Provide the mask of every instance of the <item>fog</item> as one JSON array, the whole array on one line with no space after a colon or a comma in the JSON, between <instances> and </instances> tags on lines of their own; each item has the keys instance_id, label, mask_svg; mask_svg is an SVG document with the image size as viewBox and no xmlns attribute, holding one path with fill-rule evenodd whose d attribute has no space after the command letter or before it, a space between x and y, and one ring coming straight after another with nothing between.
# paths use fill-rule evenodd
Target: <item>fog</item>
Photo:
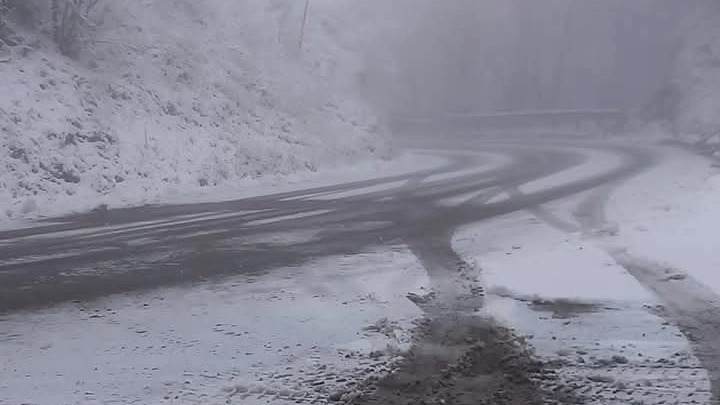
<instances>
[{"instance_id":1,"label":"fog","mask_svg":"<svg viewBox=\"0 0 720 405\"><path fill-rule=\"evenodd\" d=\"M366 95L380 106L397 113L462 112L550 109L629 108L640 106L672 78L675 58L681 47L683 19L697 6L686 2L653 0L458 0L447 1L427 0L345 0L339 1L315 0L330 7L337 17L335 31L343 42L361 54L366 65L359 80Z\"/></svg>"}]
</instances>

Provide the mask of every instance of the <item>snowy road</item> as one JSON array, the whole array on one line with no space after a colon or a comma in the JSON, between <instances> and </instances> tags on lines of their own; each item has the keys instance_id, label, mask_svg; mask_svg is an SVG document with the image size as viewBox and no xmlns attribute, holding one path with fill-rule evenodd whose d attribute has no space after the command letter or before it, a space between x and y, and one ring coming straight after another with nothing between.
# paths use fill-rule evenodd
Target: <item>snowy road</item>
<instances>
[{"instance_id":1,"label":"snowy road","mask_svg":"<svg viewBox=\"0 0 720 405\"><path fill-rule=\"evenodd\" d=\"M221 275L256 274L274 268L294 265L323 256L358 253L371 246L391 242L423 242L448 235L461 225L523 209L570 195L634 174L651 163L651 157L640 149L631 147L563 144L530 147L499 143L477 144L470 143L453 149L426 153L448 156L448 163L440 168L408 174L218 203L147 207L99 212L52 220L52 224L0 233L0 311L6 311L190 281L203 280ZM492 197L505 190L519 190L509 198L493 202Z\"/></svg>"},{"instance_id":2,"label":"snowy road","mask_svg":"<svg viewBox=\"0 0 720 405\"><path fill-rule=\"evenodd\" d=\"M415 140L412 152L444 164L398 174L222 202L134 208L77 215L0 233L0 375L0 403L157 404L237 403L246 405L337 402L357 405L422 403L474 404L504 395L505 404L564 403L615 404L710 403L718 398L717 313L715 262L698 259L712 250L707 234L680 245L671 229L683 228L688 236L705 226L708 234L715 229L707 216L720 197L709 193L702 177L715 172L699 158L648 144L555 140L541 143L457 140L450 146ZM545 365L539 367L509 341L521 336ZM485 321L486 315L513 329L511 339ZM433 385L456 369L451 386ZM540 399L536 384L551 393Z\"/></svg>"}]
</instances>

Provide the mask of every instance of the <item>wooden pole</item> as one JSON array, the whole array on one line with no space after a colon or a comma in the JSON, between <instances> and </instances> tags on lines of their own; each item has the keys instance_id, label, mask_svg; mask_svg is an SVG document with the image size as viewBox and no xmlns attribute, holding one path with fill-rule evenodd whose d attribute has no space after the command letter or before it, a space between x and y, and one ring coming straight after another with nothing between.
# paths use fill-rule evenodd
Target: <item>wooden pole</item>
<instances>
[{"instance_id":1,"label":"wooden pole","mask_svg":"<svg viewBox=\"0 0 720 405\"><path fill-rule=\"evenodd\" d=\"M306 26L308 18L309 9L310 3L311 0L306 0L303 17L299 42L299 49L302 49L304 40Z\"/></svg>"}]
</instances>

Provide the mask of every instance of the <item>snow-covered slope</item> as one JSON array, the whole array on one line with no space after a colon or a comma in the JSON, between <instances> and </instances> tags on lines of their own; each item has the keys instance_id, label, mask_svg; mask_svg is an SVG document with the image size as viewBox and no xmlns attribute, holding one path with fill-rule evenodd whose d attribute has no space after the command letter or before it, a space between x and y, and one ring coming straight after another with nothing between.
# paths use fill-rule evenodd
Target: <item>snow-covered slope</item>
<instances>
[{"instance_id":1,"label":"snow-covered slope","mask_svg":"<svg viewBox=\"0 0 720 405\"><path fill-rule=\"evenodd\" d=\"M237 2L218 0L144 0L127 2L106 1L95 17L98 24L86 49L76 61L60 55L47 37L18 26L19 44L12 48L10 61L0 64L2 83L0 103L0 218L34 215L86 207L88 201L115 195L130 203L163 194L169 189L188 189L224 184L271 174L284 174L388 155L388 145L374 115L364 105L333 92L342 70L321 68L343 54L333 54L333 49L313 47L313 41L328 43L321 30L313 31L304 54L289 45L287 19L295 19L293 2L252 0Z\"/></svg>"}]
</instances>

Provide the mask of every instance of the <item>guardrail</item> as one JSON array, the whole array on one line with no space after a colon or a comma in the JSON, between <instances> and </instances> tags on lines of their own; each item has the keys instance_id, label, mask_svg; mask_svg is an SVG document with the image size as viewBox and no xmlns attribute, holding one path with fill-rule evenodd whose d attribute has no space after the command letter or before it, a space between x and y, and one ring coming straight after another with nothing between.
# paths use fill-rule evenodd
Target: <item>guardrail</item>
<instances>
[{"instance_id":1,"label":"guardrail","mask_svg":"<svg viewBox=\"0 0 720 405\"><path fill-rule=\"evenodd\" d=\"M486 113L457 114L449 113L420 118L414 117L397 117L391 121L391 125L401 130L420 130L424 129L437 130L454 130L463 131L475 129L479 130L561 129L574 130L580 132L599 132L605 134L621 132L627 121L626 114L620 109L591 109L579 110L549 110L509 111Z\"/></svg>"}]
</instances>

